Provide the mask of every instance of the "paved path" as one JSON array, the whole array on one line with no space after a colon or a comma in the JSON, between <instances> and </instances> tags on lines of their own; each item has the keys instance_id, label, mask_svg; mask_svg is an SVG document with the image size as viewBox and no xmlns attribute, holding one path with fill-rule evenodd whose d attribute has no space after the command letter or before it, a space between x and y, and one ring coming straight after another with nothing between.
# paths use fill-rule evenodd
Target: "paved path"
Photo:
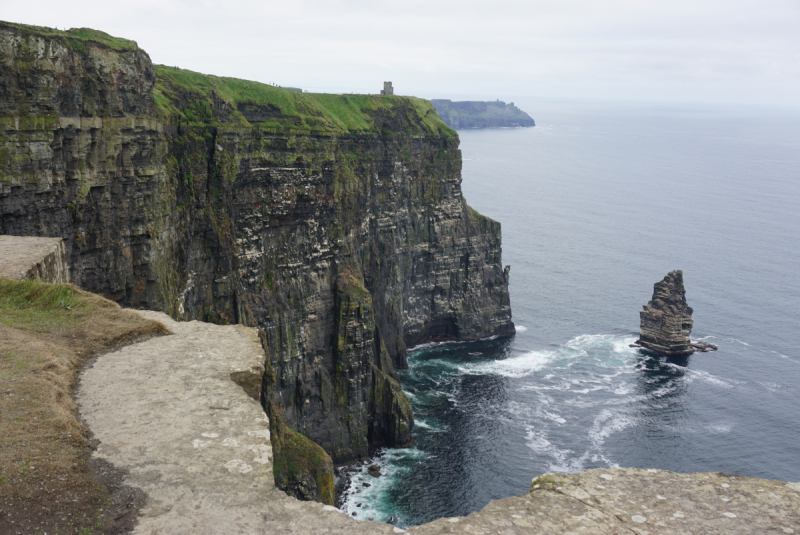
<instances>
[{"instance_id":1,"label":"paved path","mask_svg":"<svg viewBox=\"0 0 800 535\"><path fill-rule=\"evenodd\" d=\"M162 322L175 334L132 345L101 357L83 373L77 398L82 416L100 443L96 455L129 472L126 484L142 488L149 496L134 533L153 535L187 534L360 533L395 533L393 526L353 520L332 507L292 499L274 487L268 422L260 405L231 380L230 373L244 370L263 371L263 352L255 329L238 326L219 326L195 321L176 323L163 313L142 312L146 317Z\"/></svg>"}]
</instances>

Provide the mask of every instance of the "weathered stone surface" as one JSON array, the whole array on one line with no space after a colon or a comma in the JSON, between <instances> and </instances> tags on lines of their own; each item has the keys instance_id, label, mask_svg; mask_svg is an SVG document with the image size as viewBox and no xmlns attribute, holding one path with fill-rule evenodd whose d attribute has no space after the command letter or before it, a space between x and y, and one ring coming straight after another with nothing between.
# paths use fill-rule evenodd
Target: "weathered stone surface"
<instances>
[{"instance_id":1,"label":"weathered stone surface","mask_svg":"<svg viewBox=\"0 0 800 535\"><path fill-rule=\"evenodd\" d=\"M358 131L297 129L291 126L323 116L321 110L293 116L314 103L314 97L299 93L297 110L256 102L232 102L206 86L188 87L160 74L136 43L80 39L73 33L0 24L0 233L63 237L71 269L71 282L130 307L163 310L174 318L261 326L275 382L264 382L264 400L275 404L286 424L324 447L338 464L365 457L373 444L396 445L408 442L413 421L402 393L382 377L396 377L394 369L405 367L407 347L431 339L465 339L513 333L507 279L502 267L500 225L470 209L461 195L461 158L456 135L437 119L429 104L406 97L382 98L355 112L367 127ZM253 123L283 120L281 129ZM372 387L377 376L385 395ZM387 406L402 411L387 415Z\"/></svg>"},{"instance_id":2,"label":"weathered stone surface","mask_svg":"<svg viewBox=\"0 0 800 535\"><path fill-rule=\"evenodd\" d=\"M409 533L430 534L458 533L535 534L693 534L785 534L800 533L800 484L713 473L680 474L663 470L621 468L589 470L576 474L547 474L534 480L531 493L522 496L493 501L482 510L464 517L442 519L410 529Z\"/></svg>"},{"instance_id":3,"label":"weathered stone surface","mask_svg":"<svg viewBox=\"0 0 800 535\"><path fill-rule=\"evenodd\" d=\"M221 326L200 322L175 322L163 313L142 311L143 316L163 323L175 334L148 340L99 357L92 367L83 372L77 397L81 415L101 444L94 454L129 472L124 483L144 490L148 497L133 533L150 535L195 534L351 533L355 534L394 533L393 526L352 520L333 507L291 498L274 486L269 424L261 406L230 379L232 373L249 371L263 364L263 351L255 329L241 326Z\"/></svg>"},{"instance_id":4,"label":"weathered stone surface","mask_svg":"<svg viewBox=\"0 0 800 535\"><path fill-rule=\"evenodd\" d=\"M69 267L67 263L65 244L61 238L43 238L8 236L0 236L0 278L37 280L45 282L58 283L64 283L69 282Z\"/></svg>"},{"instance_id":5,"label":"weathered stone surface","mask_svg":"<svg viewBox=\"0 0 800 535\"><path fill-rule=\"evenodd\" d=\"M691 344L690 336L693 323L691 316L693 311L686 302L682 270L671 271L662 281L655 283L653 297L640 313L640 337L636 344L666 355L687 355L695 351Z\"/></svg>"}]
</instances>

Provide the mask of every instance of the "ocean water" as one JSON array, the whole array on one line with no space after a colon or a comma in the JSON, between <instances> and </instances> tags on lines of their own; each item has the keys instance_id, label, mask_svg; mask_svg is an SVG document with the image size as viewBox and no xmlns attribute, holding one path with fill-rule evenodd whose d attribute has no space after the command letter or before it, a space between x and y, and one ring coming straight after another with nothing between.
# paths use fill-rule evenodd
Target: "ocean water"
<instances>
[{"instance_id":1,"label":"ocean water","mask_svg":"<svg viewBox=\"0 0 800 535\"><path fill-rule=\"evenodd\" d=\"M341 508L358 518L388 521L404 527L480 509L493 499L526 493L534 476L547 472L618 466L653 467L681 472L713 471L800 482L800 109L688 106L622 105L537 101L517 103L537 120L536 128L462 131L463 192L474 209L503 223L503 259L511 266L510 293L517 334L511 338L459 343L430 344L416 348L409 357L410 370L400 373L416 413L415 447L383 451L370 462L382 465L382 477L369 476L366 463L352 472ZM629 347L638 334L638 311L651 298L653 284L673 269L683 269L688 303L695 309L693 338L718 344L719 351L673 360Z\"/></svg>"}]
</instances>

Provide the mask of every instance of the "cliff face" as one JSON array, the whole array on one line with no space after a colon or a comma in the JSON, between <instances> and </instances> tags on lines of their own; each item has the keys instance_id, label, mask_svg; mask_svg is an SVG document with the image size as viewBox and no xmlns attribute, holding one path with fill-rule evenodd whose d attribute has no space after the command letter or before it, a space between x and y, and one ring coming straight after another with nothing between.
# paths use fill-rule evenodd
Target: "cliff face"
<instances>
[{"instance_id":1,"label":"cliff face","mask_svg":"<svg viewBox=\"0 0 800 535\"><path fill-rule=\"evenodd\" d=\"M452 128L457 129L491 128L506 127L530 127L535 126L534 120L526 113L511 103L507 103L500 101L467 101L455 102L445 99L436 99L430 101L436 111L445 123Z\"/></svg>"},{"instance_id":2,"label":"cliff face","mask_svg":"<svg viewBox=\"0 0 800 535\"><path fill-rule=\"evenodd\" d=\"M370 445L409 444L414 419L394 369L405 367L407 347L431 339L461 339L513 333L506 277L501 266L500 224L471 211L461 195L459 138L438 119L428 102L410 98L302 94L253 83L152 66L148 56L133 43L88 30L58 31L0 23L0 103L0 234L64 237L74 283L128 306L164 310L176 319L259 325L268 359L262 398L287 425L323 446L337 464L366 456Z\"/></svg>"}]
</instances>

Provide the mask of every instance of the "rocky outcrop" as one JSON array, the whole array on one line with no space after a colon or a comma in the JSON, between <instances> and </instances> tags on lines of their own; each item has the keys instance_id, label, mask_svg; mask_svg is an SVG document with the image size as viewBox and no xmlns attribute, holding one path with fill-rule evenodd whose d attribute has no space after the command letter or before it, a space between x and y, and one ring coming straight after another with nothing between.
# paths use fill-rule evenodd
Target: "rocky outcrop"
<instances>
[{"instance_id":1,"label":"rocky outcrop","mask_svg":"<svg viewBox=\"0 0 800 535\"><path fill-rule=\"evenodd\" d=\"M67 32L1 23L0 28L0 94L3 106L0 122L0 233L24 236L63 237L74 283L130 307L164 310L175 319L260 326L268 364L260 394L263 405L273 404L287 426L321 445L338 464L368 456L370 445L407 445L413 420L407 399L397 386L395 369L405 367L407 347L432 339L466 339L514 333L506 277L501 262L500 225L469 208L461 194L461 160L457 135L442 122L427 101L405 97L315 95L153 65L136 43L85 29Z\"/></svg>"},{"instance_id":2,"label":"rocky outcrop","mask_svg":"<svg viewBox=\"0 0 800 535\"><path fill-rule=\"evenodd\" d=\"M453 129L466 129L512 127L532 127L536 124L531 117L512 103L507 103L500 101L467 101L455 102L444 99L435 99L430 102L444 122Z\"/></svg>"},{"instance_id":3,"label":"rocky outcrop","mask_svg":"<svg viewBox=\"0 0 800 535\"><path fill-rule=\"evenodd\" d=\"M666 355L685 355L693 352L690 338L693 322L691 316L693 311L686 302L682 270L676 270L671 272L660 281L654 284L654 290L652 298L640 313L640 337L636 343L641 346Z\"/></svg>"},{"instance_id":4,"label":"rocky outcrop","mask_svg":"<svg viewBox=\"0 0 800 535\"><path fill-rule=\"evenodd\" d=\"M0 236L0 278L35 280L54 283L64 283L69 281L69 269L66 256L66 250L63 240L59 238L40 238L30 237Z\"/></svg>"},{"instance_id":5,"label":"rocky outcrop","mask_svg":"<svg viewBox=\"0 0 800 535\"><path fill-rule=\"evenodd\" d=\"M668 356L678 356L687 355L697 351L716 350L716 346L706 343L691 341L690 336L693 324L692 316L693 310L686 302L682 270L676 270L671 272L660 281L654 284L654 292L652 298L640 313L640 337L634 345L646 348Z\"/></svg>"},{"instance_id":6,"label":"rocky outcrop","mask_svg":"<svg viewBox=\"0 0 800 535\"><path fill-rule=\"evenodd\" d=\"M780 482L715 472L684 474L652 469L616 468L588 470L575 474L547 474L534 479L530 494L493 501L482 510L463 517L441 519L408 530L419 534L472 533L521 534L542 533L564 535L577 533L662 535L685 534L800 534L800 514L797 505L800 494L800 484Z\"/></svg>"}]
</instances>

